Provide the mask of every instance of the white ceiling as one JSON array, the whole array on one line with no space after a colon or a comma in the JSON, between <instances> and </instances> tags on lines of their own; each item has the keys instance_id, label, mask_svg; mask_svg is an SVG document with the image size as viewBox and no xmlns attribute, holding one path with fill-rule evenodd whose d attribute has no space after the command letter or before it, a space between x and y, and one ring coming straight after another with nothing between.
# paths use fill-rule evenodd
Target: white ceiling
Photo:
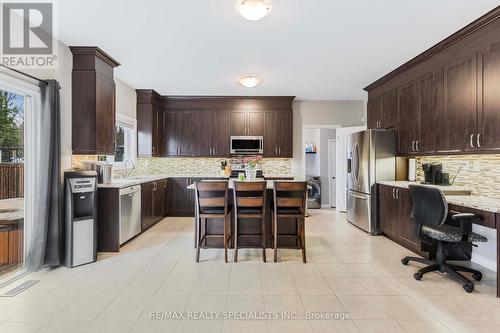
<instances>
[{"instance_id":1,"label":"white ceiling","mask_svg":"<svg viewBox=\"0 0 500 333\"><path fill-rule=\"evenodd\" d=\"M118 77L136 88L153 88L162 94L179 95L295 95L298 99L327 100L365 99L362 88L497 6L499 0L268 0L272 5L271 13L259 22L246 21L237 12L237 0L61 0L57 2L59 39L69 45L95 45L101 48L121 63L115 72ZM241 87L237 80L242 74L257 74L263 81L260 86L250 89Z\"/></svg>"}]
</instances>

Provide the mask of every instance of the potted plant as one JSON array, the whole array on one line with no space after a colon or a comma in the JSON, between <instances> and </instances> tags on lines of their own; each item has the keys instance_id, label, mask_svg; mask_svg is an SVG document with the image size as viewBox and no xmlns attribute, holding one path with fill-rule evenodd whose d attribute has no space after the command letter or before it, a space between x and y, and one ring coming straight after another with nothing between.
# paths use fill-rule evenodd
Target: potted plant
<instances>
[{"instance_id":1,"label":"potted plant","mask_svg":"<svg viewBox=\"0 0 500 333\"><path fill-rule=\"evenodd\" d=\"M251 181L256 179L257 168L257 164L262 162L262 156L249 156L244 158L243 159L243 163L245 164L246 168L245 172L246 176L246 179Z\"/></svg>"}]
</instances>

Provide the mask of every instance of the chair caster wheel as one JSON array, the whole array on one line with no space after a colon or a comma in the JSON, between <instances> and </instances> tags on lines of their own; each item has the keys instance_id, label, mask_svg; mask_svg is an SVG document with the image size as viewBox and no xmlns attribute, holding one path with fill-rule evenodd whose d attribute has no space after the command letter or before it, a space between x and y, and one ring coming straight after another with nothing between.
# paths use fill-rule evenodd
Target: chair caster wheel
<instances>
[{"instance_id":1,"label":"chair caster wheel","mask_svg":"<svg viewBox=\"0 0 500 333\"><path fill-rule=\"evenodd\" d=\"M421 280L423 275L420 273L418 272L414 274L414 278L419 281Z\"/></svg>"},{"instance_id":2,"label":"chair caster wheel","mask_svg":"<svg viewBox=\"0 0 500 333\"><path fill-rule=\"evenodd\" d=\"M472 293L474 289L474 284L472 283L468 284L464 284L463 286L464 290L468 293Z\"/></svg>"},{"instance_id":3,"label":"chair caster wheel","mask_svg":"<svg viewBox=\"0 0 500 333\"><path fill-rule=\"evenodd\" d=\"M472 276L473 279L477 281L481 281L482 277L482 274L480 273L473 273Z\"/></svg>"},{"instance_id":4,"label":"chair caster wheel","mask_svg":"<svg viewBox=\"0 0 500 333\"><path fill-rule=\"evenodd\" d=\"M403 258L402 260L401 258L401 263L404 265L408 265L409 261L407 258Z\"/></svg>"}]
</instances>

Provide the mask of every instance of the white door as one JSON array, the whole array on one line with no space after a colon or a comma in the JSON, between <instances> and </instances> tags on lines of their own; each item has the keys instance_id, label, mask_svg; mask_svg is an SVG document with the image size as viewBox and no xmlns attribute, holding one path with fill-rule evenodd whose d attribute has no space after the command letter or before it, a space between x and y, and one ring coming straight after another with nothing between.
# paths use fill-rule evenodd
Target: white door
<instances>
[{"instance_id":1,"label":"white door","mask_svg":"<svg viewBox=\"0 0 500 333\"><path fill-rule=\"evenodd\" d=\"M330 139L328 142L328 166L329 188L329 199L330 197L329 203L332 208L336 207L336 183L337 185L336 178L336 140Z\"/></svg>"},{"instance_id":2,"label":"white door","mask_svg":"<svg viewBox=\"0 0 500 333\"><path fill-rule=\"evenodd\" d=\"M367 126L358 126L356 127L352 127L338 128L336 131L336 179L336 209L339 211L346 211L347 187L347 137L349 134L365 130Z\"/></svg>"}]
</instances>

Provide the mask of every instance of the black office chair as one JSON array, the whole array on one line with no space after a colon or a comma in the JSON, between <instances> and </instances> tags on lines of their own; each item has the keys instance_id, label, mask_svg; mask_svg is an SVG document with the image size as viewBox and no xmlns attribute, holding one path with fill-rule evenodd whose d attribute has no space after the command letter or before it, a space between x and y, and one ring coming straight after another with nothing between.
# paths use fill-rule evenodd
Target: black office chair
<instances>
[{"instance_id":1,"label":"black office chair","mask_svg":"<svg viewBox=\"0 0 500 333\"><path fill-rule=\"evenodd\" d=\"M431 242L437 245L436 260L428 260L417 257L405 257L400 261L406 266L410 260L428 265L421 269L414 274L415 280L421 280L424 274L429 272L438 271L442 273L446 272L463 283L463 287L466 292L471 293L474 289L474 283L458 272L467 272L472 273L472 278L478 281L482 278L481 272L470 268L447 263L446 258L449 249L461 243L484 242L488 241L485 237L476 233L472 232L472 221L478 218L475 214L463 213L451 214L449 224L445 224L448 219L448 205L441 190L432 187L426 186L411 185L409 188L413 202L413 208L410 216L415 224L415 232L418 232L424 242Z\"/></svg>"}]
</instances>

